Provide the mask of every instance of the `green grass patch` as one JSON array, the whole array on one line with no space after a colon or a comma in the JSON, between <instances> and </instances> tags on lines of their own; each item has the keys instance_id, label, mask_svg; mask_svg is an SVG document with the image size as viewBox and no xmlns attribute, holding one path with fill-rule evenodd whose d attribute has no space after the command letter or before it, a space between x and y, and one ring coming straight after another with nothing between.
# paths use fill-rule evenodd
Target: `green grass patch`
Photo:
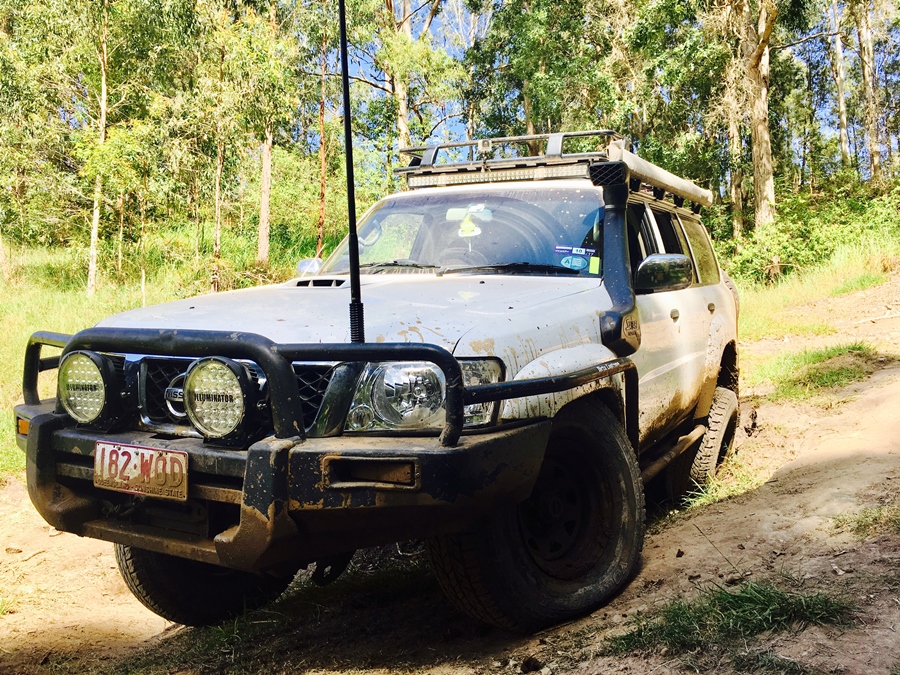
<instances>
[{"instance_id":1,"label":"green grass patch","mask_svg":"<svg viewBox=\"0 0 900 675\"><path fill-rule=\"evenodd\" d=\"M741 299L741 310L739 323L740 335L743 340L755 340L788 336L824 335L836 332L822 317L816 315L815 306L818 302L829 299L845 286L848 292L877 285L887 279L887 273L898 269L900 242L875 237L853 244L839 246L825 262L817 266L803 269L801 273L784 276L774 284L756 283L736 279ZM809 307L811 311L803 311L804 306Z\"/></svg>"},{"instance_id":2,"label":"green grass patch","mask_svg":"<svg viewBox=\"0 0 900 675\"><path fill-rule=\"evenodd\" d=\"M10 611L12 603L7 599L1 596L0 597L0 617L6 616Z\"/></svg>"},{"instance_id":3,"label":"green grass patch","mask_svg":"<svg viewBox=\"0 0 900 675\"><path fill-rule=\"evenodd\" d=\"M748 582L733 590L717 587L702 591L697 599L689 602L676 598L659 611L658 615L636 619L629 631L612 639L605 648L607 654L614 655L667 647L672 653L681 653L714 645L726 647L728 642L738 639L748 639L767 631L782 631L814 625L850 625L853 620L853 607L845 602L822 593L807 594L788 592L766 583Z\"/></svg>"},{"instance_id":4,"label":"green grass patch","mask_svg":"<svg viewBox=\"0 0 900 675\"><path fill-rule=\"evenodd\" d=\"M731 663L738 672L763 673L771 673L780 675L803 674L813 672L792 659L780 655L770 650L757 650L742 654L735 654Z\"/></svg>"},{"instance_id":5,"label":"green grass patch","mask_svg":"<svg viewBox=\"0 0 900 675\"><path fill-rule=\"evenodd\" d=\"M752 386L768 382L774 386L774 391L767 396L771 400L805 400L825 390L842 387L866 378L870 372L865 365L877 354L871 346L862 341L819 349L807 349L797 352L782 354L771 358L756 367L747 375L746 382ZM829 363L842 357L840 361Z\"/></svg>"},{"instance_id":6,"label":"green grass patch","mask_svg":"<svg viewBox=\"0 0 900 675\"><path fill-rule=\"evenodd\" d=\"M831 294L834 297L857 291L864 290L884 283L888 280L888 276L884 274L875 274L867 272L846 280L838 286L832 289Z\"/></svg>"},{"instance_id":7,"label":"green grass patch","mask_svg":"<svg viewBox=\"0 0 900 675\"><path fill-rule=\"evenodd\" d=\"M752 467L743 460L740 454L731 454L717 469L715 474L709 482L690 495L686 504L686 508L697 508L707 506L749 492L758 488L766 482L770 472L764 471L759 467Z\"/></svg>"},{"instance_id":8,"label":"green grass patch","mask_svg":"<svg viewBox=\"0 0 900 675\"><path fill-rule=\"evenodd\" d=\"M855 513L838 515L834 520L834 530L850 532L861 539L877 534L886 532L891 533L900 533L900 506L883 506L879 507L867 508Z\"/></svg>"}]
</instances>

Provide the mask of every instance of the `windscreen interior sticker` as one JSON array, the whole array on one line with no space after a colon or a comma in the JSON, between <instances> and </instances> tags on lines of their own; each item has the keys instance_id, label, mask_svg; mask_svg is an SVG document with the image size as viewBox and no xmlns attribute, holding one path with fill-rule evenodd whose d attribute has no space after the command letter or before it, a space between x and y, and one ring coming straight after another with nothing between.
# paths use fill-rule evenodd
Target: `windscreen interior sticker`
<instances>
[{"instance_id":1,"label":"windscreen interior sticker","mask_svg":"<svg viewBox=\"0 0 900 675\"><path fill-rule=\"evenodd\" d=\"M592 248L588 248L567 246L555 246L555 253L558 255L566 255L591 256L595 255L596 249Z\"/></svg>"},{"instance_id":2,"label":"windscreen interior sticker","mask_svg":"<svg viewBox=\"0 0 900 675\"><path fill-rule=\"evenodd\" d=\"M588 266L588 260L583 257L575 255L564 256L560 262L563 267L574 270L581 270Z\"/></svg>"}]
</instances>

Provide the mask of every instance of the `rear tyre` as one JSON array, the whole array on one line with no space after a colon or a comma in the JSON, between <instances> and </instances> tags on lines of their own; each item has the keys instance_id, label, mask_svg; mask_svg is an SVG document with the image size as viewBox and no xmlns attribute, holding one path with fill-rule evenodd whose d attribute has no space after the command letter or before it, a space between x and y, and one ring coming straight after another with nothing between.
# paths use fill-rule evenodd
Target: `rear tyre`
<instances>
[{"instance_id":1,"label":"rear tyre","mask_svg":"<svg viewBox=\"0 0 900 675\"><path fill-rule=\"evenodd\" d=\"M707 429L696 449L690 449L674 460L667 469L667 479L670 496L674 501L682 501L692 493L709 484L719 465L732 450L738 423L738 400L735 392L724 387L716 387L707 423Z\"/></svg>"},{"instance_id":2,"label":"rear tyre","mask_svg":"<svg viewBox=\"0 0 900 675\"><path fill-rule=\"evenodd\" d=\"M459 609L477 619L508 629L532 631L593 610L619 589L636 570L644 538L644 495L636 456L617 419L605 406L591 400L571 405L557 416L542 467L531 496L520 504L499 509L466 532L438 537L428 542L429 557L442 590Z\"/></svg>"},{"instance_id":3,"label":"rear tyre","mask_svg":"<svg viewBox=\"0 0 900 675\"><path fill-rule=\"evenodd\" d=\"M119 571L129 589L142 604L155 613L173 622L193 626L212 625L248 610L257 609L275 600L287 587L292 578L261 576L124 545L116 543L115 550Z\"/></svg>"}]
</instances>

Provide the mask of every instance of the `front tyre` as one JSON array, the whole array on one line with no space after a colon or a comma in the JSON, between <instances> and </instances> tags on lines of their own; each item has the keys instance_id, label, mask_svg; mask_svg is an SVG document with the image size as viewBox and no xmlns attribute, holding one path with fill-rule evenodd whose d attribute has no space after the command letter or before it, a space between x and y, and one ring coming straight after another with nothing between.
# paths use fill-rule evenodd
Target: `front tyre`
<instances>
[{"instance_id":1,"label":"front tyre","mask_svg":"<svg viewBox=\"0 0 900 675\"><path fill-rule=\"evenodd\" d=\"M292 578L261 576L120 544L115 544L115 552L119 571L129 589L142 604L152 611L170 621L191 626L212 625L248 610L260 608L277 598L287 587Z\"/></svg>"},{"instance_id":2,"label":"front tyre","mask_svg":"<svg viewBox=\"0 0 900 675\"><path fill-rule=\"evenodd\" d=\"M497 510L467 532L439 537L428 541L428 552L437 578L446 595L461 610L475 618L507 629L532 631L593 610L618 590L637 568L644 537L644 495L636 456L616 417L600 402L582 401L565 408L556 418L542 468L530 497L520 504Z\"/></svg>"}]
</instances>

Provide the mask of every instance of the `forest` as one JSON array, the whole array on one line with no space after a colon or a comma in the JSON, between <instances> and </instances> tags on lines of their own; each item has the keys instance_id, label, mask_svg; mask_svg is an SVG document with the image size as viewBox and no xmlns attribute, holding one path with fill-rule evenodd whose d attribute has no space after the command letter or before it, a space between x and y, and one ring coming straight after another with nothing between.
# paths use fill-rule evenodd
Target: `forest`
<instances>
[{"instance_id":1,"label":"forest","mask_svg":"<svg viewBox=\"0 0 900 675\"><path fill-rule=\"evenodd\" d=\"M356 190L362 207L403 186L393 172L403 147L438 141L598 128L616 129L630 139L639 155L713 190L716 203L704 216L725 265L740 280L763 283L823 261L844 245L882 248L900 238L900 8L890 0L348 0ZM133 284L161 276L185 294L238 287L288 277L299 259L329 251L347 227L338 51L337 3L333 0L0 0L0 267L6 283L13 283L32 257L48 254L44 281L93 294L100 284Z\"/></svg>"}]
</instances>

